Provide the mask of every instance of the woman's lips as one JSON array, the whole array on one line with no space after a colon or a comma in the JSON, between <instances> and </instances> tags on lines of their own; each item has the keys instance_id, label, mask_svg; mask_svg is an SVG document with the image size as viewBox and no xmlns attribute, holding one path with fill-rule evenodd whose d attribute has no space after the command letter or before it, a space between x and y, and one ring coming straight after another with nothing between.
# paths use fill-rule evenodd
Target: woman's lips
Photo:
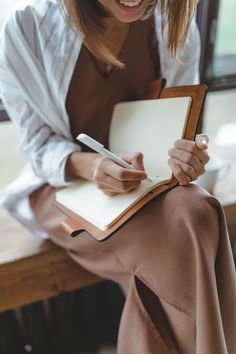
<instances>
[{"instance_id":1,"label":"woman's lips","mask_svg":"<svg viewBox=\"0 0 236 354\"><path fill-rule=\"evenodd\" d=\"M133 12L137 11L143 2L145 0L129 1L119 0L115 0L115 1L123 11L128 12Z\"/></svg>"}]
</instances>

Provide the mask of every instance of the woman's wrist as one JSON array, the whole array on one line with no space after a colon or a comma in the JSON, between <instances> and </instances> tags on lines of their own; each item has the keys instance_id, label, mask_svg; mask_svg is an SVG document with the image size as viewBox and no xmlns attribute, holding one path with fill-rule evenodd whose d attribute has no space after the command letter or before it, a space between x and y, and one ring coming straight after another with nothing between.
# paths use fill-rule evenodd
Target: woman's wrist
<instances>
[{"instance_id":1,"label":"woman's wrist","mask_svg":"<svg viewBox=\"0 0 236 354\"><path fill-rule=\"evenodd\" d=\"M93 179L94 171L96 163L101 156L97 153L90 153L77 151L72 153L68 156L67 162L65 168L65 173L66 179L73 179L77 177L81 177L86 179L91 180Z\"/></svg>"}]
</instances>

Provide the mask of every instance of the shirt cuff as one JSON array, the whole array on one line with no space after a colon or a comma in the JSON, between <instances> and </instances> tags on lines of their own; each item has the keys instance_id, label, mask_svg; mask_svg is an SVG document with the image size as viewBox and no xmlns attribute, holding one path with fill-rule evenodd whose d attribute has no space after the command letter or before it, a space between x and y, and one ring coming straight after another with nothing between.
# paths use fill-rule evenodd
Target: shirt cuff
<instances>
[{"instance_id":1,"label":"shirt cuff","mask_svg":"<svg viewBox=\"0 0 236 354\"><path fill-rule=\"evenodd\" d=\"M79 177L70 178L66 176L65 169L68 157L74 152L81 151L80 146L71 142L65 141L56 144L58 145L49 151L46 155L44 159L44 166L43 170L48 172L47 180L49 184L55 187L64 186L70 185L79 179Z\"/></svg>"}]
</instances>

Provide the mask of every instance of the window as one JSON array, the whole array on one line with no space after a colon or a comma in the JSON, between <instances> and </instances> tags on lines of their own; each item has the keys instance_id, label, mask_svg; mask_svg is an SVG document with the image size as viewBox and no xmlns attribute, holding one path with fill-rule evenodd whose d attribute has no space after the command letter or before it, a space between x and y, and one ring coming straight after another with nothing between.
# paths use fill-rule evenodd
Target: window
<instances>
[{"instance_id":1,"label":"window","mask_svg":"<svg viewBox=\"0 0 236 354\"><path fill-rule=\"evenodd\" d=\"M214 51L212 73L213 78L217 78L231 75L236 74L236 24L235 20L236 10L236 0L222 0L220 2L218 20L218 25L216 31L216 38Z\"/></svg>"},{"instance_id":2,"label":"window","mask_svg":"<svg viewBox=\"0 0 236 354\"><path fill-rule=\"evenodd\" d=\"M202 0L199 5L198 14L198 24L199 24L202 41L202 52L201 75L202 81L207 83L207 84L211 90L230 88L236 87L236 23L235 19L236 9L236 0Z\"/></svg>"}]
</instances>

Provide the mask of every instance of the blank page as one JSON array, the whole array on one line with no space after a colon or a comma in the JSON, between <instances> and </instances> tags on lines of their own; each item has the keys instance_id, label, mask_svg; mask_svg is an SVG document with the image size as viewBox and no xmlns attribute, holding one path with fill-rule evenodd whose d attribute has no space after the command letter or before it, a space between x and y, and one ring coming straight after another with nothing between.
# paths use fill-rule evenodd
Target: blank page
<instances>
[{"instance_id":1,"label":"blank page","mask_svg":"<svg viewBox=\"0 0 236 354\"><path fill-rule=\"evenodd\" d=\"M188 115L192 100L191 97L180 97L176 98L157 99L120 103L115 106L110 129L109 144L110 150L115 153L130 152L142 152L144 156L144 164L146 172L150 176L162 176L168 179L171 175L171 171L168 162L168 151L173 145L175 141L183 136Z\"/></svg>"}]
</instances>

